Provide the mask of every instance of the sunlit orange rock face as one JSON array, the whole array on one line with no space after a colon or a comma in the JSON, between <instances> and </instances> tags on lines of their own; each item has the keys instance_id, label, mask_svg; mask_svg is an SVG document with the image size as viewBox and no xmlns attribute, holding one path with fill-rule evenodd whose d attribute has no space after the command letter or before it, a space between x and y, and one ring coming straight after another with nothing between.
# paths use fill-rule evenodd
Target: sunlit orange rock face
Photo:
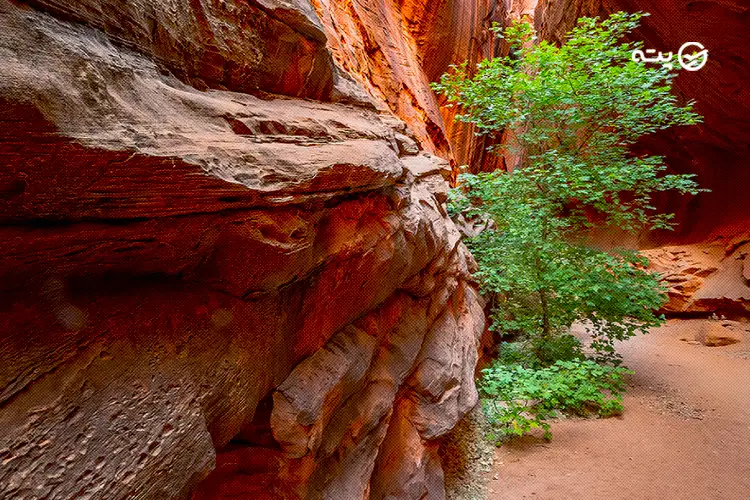
<instances>
[{"instance_id":1,"label":"sunlit orange rock face","mask_svg":"<svg viewBox=\"0 0 750 500\"><path fill-rule=\"evenodd\" d=\"M547 0L542 3L543 14L536 19L543 37L559 41L579 15L604 15L618 10L650 12L651 16L645 19L633 38L645 41L647 47L666 52L676 52L683 43L695 41L703 44L710 52L708 64L698 72L682 71L676 82L676 90L686 101L695 100L697 110L705 119L703 125L672 130L644 139L639 149L645 152L663 155L674 172L695 173L701 186L712 190L697 197L670 197L658 201L660 207L677 213L679 226L675 232L652 235L650 243L707 241L717 236L731 237L750 224L750 199L746 194L746 187L750 178L749 148L750 142L750 91L747 83L750 79L750 45L747 38L750 31L750 5L740 0L672 1L668 2L641 0L589 0L551 1Z\"/></svg>"},{"instance_id":2,"label":"sunlit orange rock face","mask_svg":"<svg viewBox=\"0 0 750 500\"><path fill-rule=\"evenodd\" d=\"M327 34L334 58L346 72L366 87L379 107L391 110L407 123L423 146L428 150L451 159L456 167L465 164L494 164L495 160L484 155L484 139L475 137L472 128L454 122L455 112L442 106L444 102L431 91L429 84L439 79L452 65L469 61L473 64L496 53L497 48L489 30L493 22L502 22L507 16L507 10L492 0L458 0L436 1L412 0L389 1L375 0L314 0Z\"/></svg>"}]
</instances>

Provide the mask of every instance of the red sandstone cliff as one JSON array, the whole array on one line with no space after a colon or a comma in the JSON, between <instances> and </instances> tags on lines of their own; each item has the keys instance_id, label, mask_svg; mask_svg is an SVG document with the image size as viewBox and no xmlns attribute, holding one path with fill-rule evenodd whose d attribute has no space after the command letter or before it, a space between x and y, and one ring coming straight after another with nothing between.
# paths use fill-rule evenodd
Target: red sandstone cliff
<instances>
[{"instance_id":1,"label":"red sandstone cliff","mask_svg":"<svg viewBox=\"0 0 750 500\"><path fill-rule=\"evenodd\" d=\"M113 2L105 0L1 2L0 7L0 165L0 330L0 461L0 498L331 498L440 497L444 494L436 443L477 401L473 377L484 318L469 272L470 259L444 209L449 162L419 150L413 139L429 124L422 116L409 129L389 112L378 113L363 88L339 66L326 44L331 39L314 8L303 0ZM434 97L422 86L414 91L434 108ZM432 150L448 155L445 140Z\"/></svg>"},{"instance_id":2,"label":"red sandstone cliff","mask_svg":"<svg viewBox=\"0 0 750 500\"><path fill-rule=\"evenodd\" d=\"M437 81L451 66L468 60L474 63L497 52L496 42L488 29L494 22L503 22L508 16L508 10L497 0L402 0L395 2L364 0L313 0L324 26L334 59L349 75L366 88L380 109L389 109L407 123L419 141L427 150L452 160L456 167L465 164L494 164L494 159L484 154L484 139L475 137L472 128L453 122L454 112L442 107L442 102L430 89L429 82Z\"/></svg>"}]
</instances>

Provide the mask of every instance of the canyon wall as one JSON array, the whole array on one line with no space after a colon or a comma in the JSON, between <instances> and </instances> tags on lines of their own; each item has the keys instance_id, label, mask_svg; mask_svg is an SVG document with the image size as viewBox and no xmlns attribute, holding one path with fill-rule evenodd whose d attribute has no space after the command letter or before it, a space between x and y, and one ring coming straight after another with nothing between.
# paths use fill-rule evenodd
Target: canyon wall
<instances>
[{"instance_id":1,"label":"canyon wall","mask_svg":"<svg viewBox=\"0 0 750 500\"><path fill-rule=\"evenodd\" d=\"M76 0L0 1L0 238L0 428L0 498L443 498L438 442L477 401L474 379L478 341L485 325L482 307L469 273L473 264L444 208L453 157L438 104L426 82L468 48L486 13L472 2L437 2L425 21L418 5L294 0ZM425 71L426 48L417 40L432 40L430 32L461 43L454 54Z\"/></svg>"},{"instance_id":2,"label":"canyon wall","mask_svg":"<svg viewBox=\"0 0 750 500\"><path fill-rule=\"evenodd\" d=\"M314 0L327 34L333 58L342 69L366 89L380 109L389 109L405 121L425 149L451 160L454 169L465 164L479 165L491 170L498 160L485 154L486 138L474 136L474 128L454 121L455 111L444 106L445 102L431 91L429 84L435 81L453 65L468 61L472 64L497 53L499 46L489 29L494 22L505 23L515 2L491 0L401 0L397 1L369 0Z\"/></svg>"},{"instance_id":3,"label":"canyon wall","mask_svg":"<svg viewBox=\"0 0 750 500\"><path fill-rule=\"evenodd\" d=\"M744 232L731 237L723 237L708 241L683 245L673 245L660 247L644 251L651 263L651 268L663 275L668 286L668 300L662 312L670 316L697 317L722 316L734 319L747 318L750 313L750 233Z\"/></svg>"}]
</instances>

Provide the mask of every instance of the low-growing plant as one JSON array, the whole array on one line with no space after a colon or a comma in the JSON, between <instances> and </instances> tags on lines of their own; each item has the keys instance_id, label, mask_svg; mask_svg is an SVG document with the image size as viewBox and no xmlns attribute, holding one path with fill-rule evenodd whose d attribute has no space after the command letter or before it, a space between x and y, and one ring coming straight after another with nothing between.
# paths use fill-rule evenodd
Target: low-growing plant
<instances>
[{"instance_id":1,"label":"low-growing plant","mask_svg":"<svg viewBox=\"0 0 750 500\"><path fill-rule=\"evenodd\" d=\"M508 365L498 361L484 370L479 385L484 410L493 429L490 438L499 443L508 437L524 435L537 428L543 429L545 439L552 439L549 420L557 416L559 412L582 416L594 414L601 416L609 416L622 412L622 395L625 389L624 375L630 372L624 368L602 365L590 360L558 361L547 368L529 368L519 364Z\"/></svg>"}]
</instances>

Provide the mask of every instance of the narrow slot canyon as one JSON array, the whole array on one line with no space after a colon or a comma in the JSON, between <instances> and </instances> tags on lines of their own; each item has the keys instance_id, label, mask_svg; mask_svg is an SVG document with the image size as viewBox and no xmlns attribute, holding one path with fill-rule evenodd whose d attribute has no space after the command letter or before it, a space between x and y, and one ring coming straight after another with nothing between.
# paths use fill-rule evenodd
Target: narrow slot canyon
<instances>
[{"instance_id":1,"label":"narrow slot canyon","mask_svg":"<svg viewBox=\"0 0 750 500\"><path fill-rule=\"evenodd\" d=\"M0 499L297 499L509 500L742 499L750 497L750 147L750 6L738 0L124 0L0 0ZM710 51L704 69L680 72L671 90L680 106L692 102L703 123L647 134L633 145L631 154L663 156L667 174L695 174L698 194L656 193L652 209L674 215L674 230L648 230L631 235L611 226L590 232L591 246L637 250L664 282L666 323L617 346L628 369L623 412L610 418L555 418L551 442L535 431L495 447L483 408L482 372L503 349L493 310L499 298L486 290L471 239L492 226L456 214L452 204L463 175L513 171L510 157L497 154L519 129L481 134L434 86L452 67L516 55L492 28L528 22L538 41L560 45L581 17L606 17L618 11L650 13L629 38L666 52L692 40Z\"/></svg>"}]
</instances>

